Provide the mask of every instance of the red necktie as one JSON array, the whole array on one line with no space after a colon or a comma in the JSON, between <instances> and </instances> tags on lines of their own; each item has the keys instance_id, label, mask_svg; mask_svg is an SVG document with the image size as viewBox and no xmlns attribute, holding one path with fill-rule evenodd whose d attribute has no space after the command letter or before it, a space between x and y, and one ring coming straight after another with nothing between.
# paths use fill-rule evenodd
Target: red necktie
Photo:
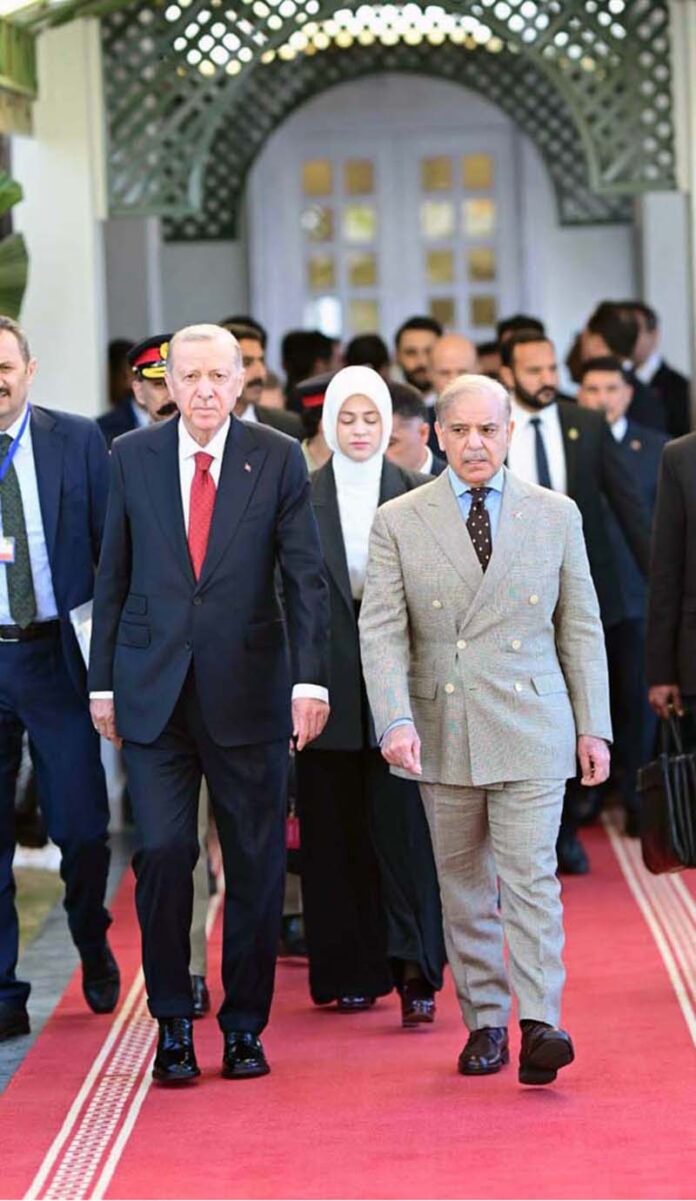
<instances>
[{"instance_id":1,"label":"red necktie","mask_svg":"<svg viewBox=\"0 0 696 1201\"><path fill-rule=\"evenodd\" d=\"M199 579L206 553L217 488L209 471L214 457L205 452L197 452L195 456L196 468L194 478L191 486L188 537L188 544L195 577Z\"/></svg>"}]
</instances>

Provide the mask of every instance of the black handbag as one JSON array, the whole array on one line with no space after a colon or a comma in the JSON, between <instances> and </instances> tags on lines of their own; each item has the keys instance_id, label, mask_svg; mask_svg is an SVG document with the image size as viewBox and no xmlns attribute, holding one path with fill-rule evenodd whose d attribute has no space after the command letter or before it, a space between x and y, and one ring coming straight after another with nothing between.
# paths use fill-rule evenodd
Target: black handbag
<instances>
[{"instance_id":1,"label":"black handbag","mask_svg":"<svg viewBox=\"0 0 696 1201\"><path fill-rule=\"evenodd\" d=\"M660 723L660 752L655 760L638 771L638 789L640 797L640 823L642 856L646 867L654 874L679 871L689 867L696 867L696 752L684 750L681 725L674 716Z\"/></svg>"}]
</instances>

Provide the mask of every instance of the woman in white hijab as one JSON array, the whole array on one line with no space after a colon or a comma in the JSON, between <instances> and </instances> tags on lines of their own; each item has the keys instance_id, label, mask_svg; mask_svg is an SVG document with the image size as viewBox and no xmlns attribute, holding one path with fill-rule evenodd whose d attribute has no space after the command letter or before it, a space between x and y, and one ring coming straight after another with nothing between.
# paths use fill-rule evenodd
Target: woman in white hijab
<instances>
[{"instance_id":1,"label":"woman in white hijab","mask_svg":"<svg viewBox=\"0 0 696 1201\"><path fill-rule=\"evenodd\" d=\"M329 580L331 615L330 678L331 716L321 736L297 757L298 808L301 822L304 913L310 964L310 992L317 1005L335 1001L340 1011L367 1009L396 985L400 993L404 1025L432 1021L445 958L438 888L429 834L416 784L391 775L380 753L362 678L357 620L364 583L371 526L378 506L424 483L429 479L397 467L384 458L392 426L391 396L384 380L371 368L353 366L336 373L325 394L323 413L324 437L333 458L312 476L312 496Z\"/></svg>"}]
</instances>

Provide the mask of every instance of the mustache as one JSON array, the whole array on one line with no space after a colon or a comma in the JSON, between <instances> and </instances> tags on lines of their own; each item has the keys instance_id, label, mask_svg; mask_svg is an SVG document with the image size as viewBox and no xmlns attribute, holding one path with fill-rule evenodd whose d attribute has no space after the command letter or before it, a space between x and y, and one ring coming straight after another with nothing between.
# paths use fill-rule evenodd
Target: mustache
<instances>
[{"instance_id":1,"label":"mustache","mask_svg":"<svg viewBox=\"0 0 696 1201\"><path fill-rule=\"evenodd\" d=\"M469 452L463 456L463 460L465 463L480 462L488 462L488 454L483 450L482 452Z\"/></svg>"},{"instance_id":2,"label":"mustache","mask_svg":"<svg viewBox=\"0 0 696 1201\"><path fill-rule=\"evenodd\" d=\"M168 416L173 414L176 410L177 407L173 400L164 404L157 409L157 416Z\"/></svg>"}]
</instances>

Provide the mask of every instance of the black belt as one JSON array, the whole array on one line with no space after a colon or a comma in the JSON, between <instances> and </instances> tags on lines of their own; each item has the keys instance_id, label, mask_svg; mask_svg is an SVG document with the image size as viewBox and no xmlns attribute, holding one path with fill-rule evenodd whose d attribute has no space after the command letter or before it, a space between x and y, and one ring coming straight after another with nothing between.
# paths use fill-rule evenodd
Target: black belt
<instances>
[{"instance_id":1,"label":"black belt","mask_svg":"<svg viewBox=\"0 0 696 1201\"><path fill-rule=\"evenodd\" d=\"M33 623L23 628L17 625L0 625L0 642L18 642L29 641L57 635L60 629L60 623L58 619Z\"/></svg>"}]
</instances>

